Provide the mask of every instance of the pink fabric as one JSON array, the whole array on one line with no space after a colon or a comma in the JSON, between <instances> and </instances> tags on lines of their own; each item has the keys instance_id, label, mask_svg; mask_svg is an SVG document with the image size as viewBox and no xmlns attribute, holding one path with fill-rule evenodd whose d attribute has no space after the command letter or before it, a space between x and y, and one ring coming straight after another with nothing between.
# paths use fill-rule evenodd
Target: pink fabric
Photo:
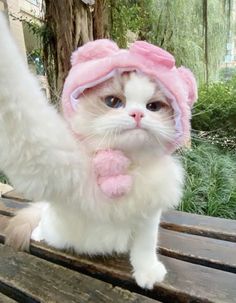
<instances>
[{"instance_id":1,"label":"pink fabric","mask_svg":"<svg viewBox=\"0 0 236 303\"><path fill-rule=\"evenodd\" d=\"M171 152L179 146L183 144L189 139L190 133L190 123L191 113L190 109L197 98L197 87L195 79L191 71L183 67L177 68L175 65L175 60L173 56L165 50L143 41L137 41L130 46L129 50L119 49L115 43L109 40L103 39L89 42L74 52L71 59L72 67L65 82L62 98L63 111L65 118L69 121L71 116L75 113L77 98L86 88L92 87L100 83L113 76L116 71L130 71L134 70L145 74L156 80L163 88L170 101L175 113L176 135L176 140L172 143ZM78 95L73 97L73 92Z\"/></svg>"},{"instance_id":2,"label":"pink fabric","mask_svg":"<svg viewBox=\"0 0 236 303\"><path fill-rule=\"evenodd\" d=\"M97 152L93 160L93 166L95 174L97 179L97 183L103 193L108 197L112 199L120 197L128 193L131 189L133 181L132 177L128 173L128 169L130 164L130 160L120 151L116 150L102 150Z\"/></svg>"}]
</instances>

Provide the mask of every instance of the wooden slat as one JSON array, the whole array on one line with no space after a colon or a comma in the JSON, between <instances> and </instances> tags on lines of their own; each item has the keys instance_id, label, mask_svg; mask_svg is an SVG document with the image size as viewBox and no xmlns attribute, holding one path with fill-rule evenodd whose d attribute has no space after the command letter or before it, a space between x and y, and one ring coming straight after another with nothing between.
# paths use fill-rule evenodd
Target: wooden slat
<instances>
[{"instance_id":1,"label":"wooden slat","mask_svg":"<svg viewBox=\"0 0 236 303\"><path fill-rule=\"evenodd\" d=\"M168 230L161 228L160 233L159 250L161 254L172 257L198 264L200 264L211 267L224 270L231 272L236 273L236 243L232 242L198 236L185 233ZM3 199L4 205L4 210L10 214L15 204L20 208L25 206L28 204L19 203L9 200ZM1 225L5 225L6 219L0 217L0 234L1 232ZM2 208L0 204L0 214Z\"/></svg>"},{"instance_id":2,"label":"wooden slat","mask_svg":"<svg viewBox=\"0 0 236 303\"><path fill-rule=\"evenodd\" d=\"M4 239L4 230L7 225L8 221L9 221L10 217L6 216L0 214L0 243L3 243Z\"/></svg>"},{"instance_id":3,"label":"wooden slat","mask_svg":"<svg viewBox=\"0 0 236 303\"><path fill-rule=\"evenodd\" d=\"M161 228L159 234L159 253L168 256L194 263L227 271L231 272L236 273L236 243L234 242L225 241L221 240L194 235L168 230Z\"/></svg>"},{"instance_id":4,"label":"wooden slat","mask_svg":"<svg viewBox=\"0 0 236 303\"><path fill-rule=\"evenodd\" d=\"M160 300L164 302L213 302L236 303L236 275L218 270L209 268L162 256L160 257L166 266L169 272L165 282L157 285L153 291L145 292L138 288L131 276L131 268L126 257L104 257L90 258L82 256L74 256L51 248L39 243L33 242L31 248L31 252L35 255L39 257L89 275L120 286L124 286L130 289Z\"/></svg>"},{"instance_id":5,"label":"wooden slat","mask_svg":"<svg viewBox=\"0 0 236 303\"><path fill-rule=\"evenodd\" d=\"M6 246L0 245L0 291L14 293L15 299L32 298L35 302L61 302L65 303L82 302L104 302L115 302L119 303L128 302L146 303L157 302L153 300L117 287L113 287L112 285L92 278L79 273L48 262L25 253L12 251L12 249Z\"/></svg>"},{"instance_id":6,"label":"wooden slat","mask_svg":"<svg viewBox=\"0 0 236 303\"><path fill-rule=\"evenodd\" d=\"M199 235L207 237L210 237L223 240L228 241L236 242L236 220L225 219L206 216L204 216L177 211L168 211L162 215L161 226L164 228L187 233Z\"/></svg>"},{"instance_id":7,"label":"wooden slat","mask_svg":"<svg viewBox=\"0 0 236 303\"><path fill-rule=\"evenodd\" d=\"M2 195L3 198L16 200L20 202L26 202L31 201L27 199L23 196L24 195L14 190L12 190L3 194Z\"/></svg>"},{"instance_id":8,"label":"wooden slat","mask_svg":"<svg viewBox=\"0 0 236 303\"><path fill-rule=\"evenodd\" d=\"M154 291L145 293L153 298L157 298L164 302L218 302L231 303L236 302L236 275L234 274L194 264L163 256L159 256L167 267L169 273L165 281L155 287ZM124 284L130 289L142 292L136 285L131 276L131 268L129 263L127 257L123 256L115 257L104 257L90 258L82 256L74 256L54 249L38 243L34 242L31 248L31 253L37 256L90 275L108 282L112 282L120 286Z\"/></svg>"},{"instance_id":9,"label":"wooden slat","mask_svg":"<svg viewBox=\"0 0 236 303\"><path fill-rule=\"evenodd\" d=\"M159 235L159 253L174 258L219 269L231 272L236 273L236 243L214 239L193 235L167 230L161 228ZM0 215L0 242L4 243L3 242L3 231L10 217Z\"/></svg>"},{"instance_id":10,"label":"wooden slat","mask_svg":"<svg viewBox=\"0 0 236 303\"><path fill-rule=\"evenodd\" d=\"M10 199L0 198L0 214L2 214L8 216L13 216L15 211L23 208L27 206L28 204L29 203L24 203L16 201Z\"/></svg>"},{"instance_id":11,"label":"wooden slat","mask_svg":"<svg viewBox=\"0 0 236 303\"><path fill-rule=\"evenodd\" d=\"M13 303L18 302L8 297L1 293L0 294L0 303Z\"/></svg>"},{"instance_id":12,"label":"wooden slat","mask_svg":"<svg viewBox=\"0 0 236 303\"><path fill-rule=\"evenodd\" d=\"M188 302L188 300L198 300L195 302L236 302L236 291L234 285L236 285L236 275L218 270L213 269L161 256L162 259L169 269L169 273L165 282L157 286L153 291L148 293L149 296L163 300L163 302ZM39 257L50 261L79 271L104 280L104 281L116 283L116 285L125 285L130 289L142 292L135 284L130 274L131 269L126 257L106 257L102 257L93 259L81 256L74 256L54 249L42 244L33 241L31 247L31 253ZM164 231L163 236L165 240L165 245L166 249L171 249L171 241L177 236L175 246L178 242L180 247L186 241L185 248L191 249L185 237L192 236L196 241L202 237L181 234L173 232L172 238L166 239L169 231ZM210 240L203 237L202 240L203 242L199 241L198 251L205 240ZM207 245L205 249L200 248L201 253L207 253ZM229 242L222 242L225 244L231 245ZM210 239L221 243L222 241ZM212 254L211 247L209 249ZM216 259L218 258L216 251ZM183 236L182 239L178 237Z\"/></svg>"}]
</instances>

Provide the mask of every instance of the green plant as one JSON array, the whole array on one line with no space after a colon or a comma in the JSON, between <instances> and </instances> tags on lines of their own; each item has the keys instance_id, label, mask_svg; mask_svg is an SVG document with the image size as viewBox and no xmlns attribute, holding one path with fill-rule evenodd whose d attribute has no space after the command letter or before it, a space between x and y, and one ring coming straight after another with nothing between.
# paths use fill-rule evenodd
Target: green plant
<instances>
[{"instance_id":1,"label":"green plant","mask_svg":"<svg viewBox=\"0 0 236 303\"><path fill-rule=\"evenodd\" d=\"M130 31L135 32L133 33L139 32L142 22L143 17L143 13L140 6L135 2L128 0L120 0L114 1L110 0L111 28L111 36L117 43L120 47L125 48L127 47L127 32Z\"/></svg>"},{"instance_id":2,"label":"green plant","mask_svg":"<svg viewBox=\"0 0 236 303\"><path fill-rule=\"evenodd\" d=\"M193 135L194 138L202 140L207 140L212 143L222 147L225 147L232 150L236 148L236 76L232 80L225 82L213 83L208 86L202 86L199 90L199 96L198 101L194 107L193 111L192 126L194 130Z\"/></svg>"},{"instance_id":3,"label":"green plant","mask_svg":"<svg viewBox=\"0 0 236 303\"><path fill-rule=\"evenodd\" d=\"M40 49L34 49L30 54L29 52L27 56L28 58L28 63L30 64L32 64L36 67L35 68L37 75L45 75L45 70L43 64L42 57Z\"/></svg>"},{"instance_id":4,"label":"green plant","mask_svg":"<svg viewBox=\"0 0 236 303\"><path fill-rule=\"evenodd\" d=\"M5 184L9 184L9 182L7 178L3 173L3 172L0 171L0 182Z\"/></svg>"},{"instance_id":5,"label":"green plant","mask_svg":"<svg viewBox=\"0 0 236 303\"><path fill-rule=\"evenodd\" d=\"M226 153L215 147L209 144L202 143L198 144L193 143L193 149L184 152L182 158L187 173L186 176L186 182L184 194L182 201L178 209L184 211L200 214L227 218L236 219L236 156L230 152Z\"/></svg>"}]
</instances>

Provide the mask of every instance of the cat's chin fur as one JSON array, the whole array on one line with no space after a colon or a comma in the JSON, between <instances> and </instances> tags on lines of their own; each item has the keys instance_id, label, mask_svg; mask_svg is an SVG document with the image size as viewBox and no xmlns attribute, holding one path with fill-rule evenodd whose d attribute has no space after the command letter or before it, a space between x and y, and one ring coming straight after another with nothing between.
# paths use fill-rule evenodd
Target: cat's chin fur
<instances>
[{"instance_id":1,"label":"cat's chin fur","mask_svg":"<svg viewBox=\"0 0 236 303\"><path fill-rule=\"evenodd\" d=\"M156 118L150 112L150 121L146 119L143 126L145 130L126 130L134 126L132 118L123 112L122 117L123 133L116 140L98 141L103 137L102 128L112 126L105 121L114 122L113 126L119 125L120 121L115 111L108 115L109 120L102 117L92 123L84 113L87 109L82 106L79 119L72 121L71 126L74 132L78 132L82 140L76 140L66 124L45 100L38 85L25 66L12 40L9 36L6 26L0 15L0 40L1 44L0 55L0 135L1 144L0 166L10 178L16 189L35 200L45 200L45 202L37 202L28 208L20 211L10 222L6 230L6 242L21 249L28 249L30 234L34 240L44 240L49 244L59 249L73 248L77 253L98 254L106 254L114 252L129 252L134 278L141 287L152 288L155 282L163 281L166 271L156 255L157 235L161 211L178 204L181 197L183 182L183 168L177 159L167 154L163 148L173 134L170 130L167 137L160 136L157 141L152 127ZM121 149L132 162L129 171L134 180L132 189L128 194L117 199L110 199L105 196L97 185L90 163L95 150L107 148ZM153 84L148 78L133 77L132 85L126 87L126 97L130 100L127 109L137 106L137 102L147 102L147 100L138 101L138 98L147 99L154 93ZM90 134L95 132L96 136L88 140ZM140 91L140 80L144 89ZM169 131L174 124L171 120ZM132 91L136 94L132 100ZM157 128L162 125L157 121Z\"/></svg>"}]
</instances>

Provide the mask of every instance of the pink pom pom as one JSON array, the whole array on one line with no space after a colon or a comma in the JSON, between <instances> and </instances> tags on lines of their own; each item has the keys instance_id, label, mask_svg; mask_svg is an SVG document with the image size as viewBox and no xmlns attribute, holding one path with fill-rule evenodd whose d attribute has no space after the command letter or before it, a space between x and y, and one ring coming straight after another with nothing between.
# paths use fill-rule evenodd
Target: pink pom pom
<instances>
[{"instance_id":1,"label":"pink pom pom","mask_svg":"<svg viewBox=\"0 0 236 303\"><path fill-rule=\"evenodd\" d=\"M98 152L97 153L93 160L94 172L95 170L96 175L98 175L102 177L109 176L113 176L121 174L126 171L129 165L130 165L130 161L121 151L117 150L103 150Z\"/></svg>"},{"instance_id":2,"label":"pink pom pom","mask_svg":"<svg viewBox=\"0 0 236 303\"><path fill-rule=\"evenodd\" d=\"M128 168L130 164L130 160L124 155L122 151L116 150L102 150L97 152L93 160L94 171L97 177L97 183L101 190L107 197L112 198L118 198L126 194L130 191L133 181L132 177L126 173Z\"/></svg>"},{"instance_id":3,"label":"pink pom pom","mask_svg":"<svg viewBox=\"0 0 236 303\"><path fill-rule=\"evenodd\" d=\"M133 178L129 175L117 175L119 176L103 177L102 177L98 179L98 183L103 193L108 197L112 199L121 197L128 193L131 189L133 182Z\"/></svg>"}]
</instances>

